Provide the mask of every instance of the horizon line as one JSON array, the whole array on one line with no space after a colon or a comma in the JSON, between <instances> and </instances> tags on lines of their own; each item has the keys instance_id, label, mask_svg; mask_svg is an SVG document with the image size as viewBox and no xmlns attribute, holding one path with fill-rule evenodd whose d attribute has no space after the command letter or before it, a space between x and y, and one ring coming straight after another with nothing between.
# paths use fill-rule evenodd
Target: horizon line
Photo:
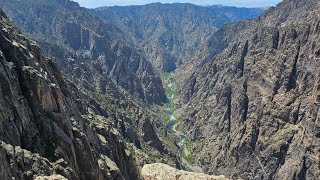
<instances>
[{"instance_id":1,"label":"horizon line","mask_svg":"<svg viewBox=\"0 0 320 180\"><path fill-rule=\"evenodd\" d=\"M218 4L197 4L186 2L175 2L171 3L153 2L149 2L151 3L139 4L121 5L108 5L93 7L90 8L86 7L85 8L91 9L95 9L107 7L120 7L137 6L142 6L154 4L160 4L165 5L170 4L168 5L177 4L187 4L197 6L205 7L216 6L227 7L244 8L253 8L251 9L258 8L264 8L268 9L268 8L276 6L277 5L269 6L254 6L250 7L244 6L228 5ZM85 7L83 6L81 6L79 2L77 2L81 7Z\"/></svg>"}]
</instances>

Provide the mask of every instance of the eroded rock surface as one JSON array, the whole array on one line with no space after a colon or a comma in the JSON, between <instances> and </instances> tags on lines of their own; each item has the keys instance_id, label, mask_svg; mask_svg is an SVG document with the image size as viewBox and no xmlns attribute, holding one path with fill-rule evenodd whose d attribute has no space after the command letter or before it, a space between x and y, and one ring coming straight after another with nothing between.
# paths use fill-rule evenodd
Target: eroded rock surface
<instances>
[{"instance_id":1,"label":"eroded rock surface","mask_svg":"<svg viewBox=\"0 0 320 180\"><path fill-rule=\"evenodd\" d=\"M198 65L194 73L189 74L189 78L182 80L181 96L180 103L185 116L183 121L185 130L194 143L194 153L208 174L223 174L232 178L255 179L316 179L320 178L319 157L320 144L319 133L319 104L318 100L319 90L319 10L319 0L286 0L275 7L270 9L258 18L228 25L218 31L212 39L207 48L208 52L203 51L205 56L211 52L211 57L203 60L202 64Z\"/></svg>"},{"instance_id":2,"label":"eroded rock surface","mask_svg":"<svg viewBox=\"0 0 320 180\"><path fill-rule=\"evenodd\" d=\"M144 166L143 167L141 173L144 179L145 180L229 180L228 178L222 175L220 176L214 176L201 173L197 173L180 170L171 167L165 164L157 163L155 164L148 164Z\"/></svg>"},{"instance_id":3,"label":"eroded rock surface","mask_svg":"<svg viewBox=\"0 0 320 180\"><path fill-rule=\"evenodd\" d=\"M8 17L26 33L36 41L46 54L52 58L59 66L64 74L78 85L90 91L105 94L109 83L111 82L127 91L135 97L150 104L161 104L165 98L165 94L160 77L156 74L151 65L144 56L130 41L126 39L125 34L116 26L109 22L93 16L86 9L82 8L75 2L68 0L52 0L49 2L46 0L34 0L22 1L0 0L0 5L6 13Z\"/></svg>"},{"instance_id":4,"label":"eroded rock surface","mask_svg":"<svg viewBox=\"0 0 320 180\"><path fill-rule=\"evenodd\" d=\"M55 64L43 56L38 46L24 35L5 17L4 13L0 10L0 162L0 179L29 179L61 177L68 179L139 179L139 163L150 163L145 152L152 151L159 154L166 151L154 129L153 117L148 115L134 103L108 102L110 105L119 107L108 107L97 102L92 98L80 92L76 86L63 77ZM119 101L124 98L122 93L115 90L113 92ZM153 138L144 140L141 134L148 132ZM149 129L142 129L138 131L138 127L146 127ZM141 147L149 149L143 151ZM134 154L140 154L139 158Z\"/></svg>"}]
</instances>

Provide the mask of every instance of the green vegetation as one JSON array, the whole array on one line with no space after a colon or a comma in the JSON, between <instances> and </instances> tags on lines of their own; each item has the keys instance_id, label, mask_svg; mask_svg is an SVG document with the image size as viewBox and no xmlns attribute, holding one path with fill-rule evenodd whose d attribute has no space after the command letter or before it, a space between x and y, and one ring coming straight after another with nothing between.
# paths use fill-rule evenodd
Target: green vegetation
<instances>
[{"instance_id":1,"label":"green vegetation","mask_svg":"<svg viewBox=\"0 0 320 180\"><path fill-rule=\"evenodd\" d=\"M159 157L153 154L148 154L150 161L154 162L152 163L158 162L156 161L160 158Z\"/></svg>"},{"instance_id":2,"label":"green vegetation","mask_svg":"<svg viewBox=\"0 0 320 180\"><path fill-rule=\"evenodd\" d=\"M172 127L174 127L172 128L176 130L177 126L181 123L181 117L180 117L176 118L176 119Z\"/></svg>"},{"instance_id":3,"label":"green vegetation","mask_svg":"<svg viewBox=\"0 0 320 180\"><path fill-rule=\"evenodd\" d=\"M189 151L193 148L192 147L190 140L188 140L186 139L185 145L182 151L182 156L190 165L194 165L195 163L195 159L191 151Z\"/></svg>"},{"instance_id":4,"label":"green vegetation","mask_svg":"<svg viewBox=\"0 0 320 180\"><path fill-rule=\"evenodd\" d=\"M178 93L175 80L172 74L168 74L163 78L166 85L165 88L167 97L170 97L171 103L168 105L171 107L168 107L166 103L163 103L163 107L164 109L169 108L172 115L175 111L174 100ZM187 139L184 139L185 142L181 142L185 144L184 145L182 151L181 158L185 160L190 165L194 165L195 163L195 159L191 151L192 148L191 141ZM171 127L172 132L174 132L175 136L179 138L180 138L180 132L175 129L178 127L182 120L181 117L177 117L172 126ZM167 142L166 140L166 145L171 147L177 149L176 145L171 141L172 142ZM170 118L168 114L167 115L167 119L168 117L167 124L170 122ZM171 87L168 85L171 84ZM180 139L180 141L184 141L182 140Z\"/></svg>"}]
</instances>

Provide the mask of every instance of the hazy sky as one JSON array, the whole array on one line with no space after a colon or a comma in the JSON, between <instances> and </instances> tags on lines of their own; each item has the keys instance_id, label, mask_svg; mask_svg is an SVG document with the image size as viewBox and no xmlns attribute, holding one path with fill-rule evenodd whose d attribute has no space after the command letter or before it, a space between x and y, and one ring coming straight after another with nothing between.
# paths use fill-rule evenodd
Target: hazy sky
<instances>
[{"instance_id":1,"label":"hazy sky","mask_svg":"<svg viewBox=\"0 0 320 180\"><path fill-rule=\"evenodd\" d=\"M72 0L78 2L79 2L80 5L84 7L92 8L104 6L123 5L138 5L150 3L155 2L168 3L172 3L176 2L183 3L187 2L189 3L201 5L207 5L220 4L229 6L248 7L256 7L273 6L280 2L282 0Z\"/></svg>"}]
</instances>

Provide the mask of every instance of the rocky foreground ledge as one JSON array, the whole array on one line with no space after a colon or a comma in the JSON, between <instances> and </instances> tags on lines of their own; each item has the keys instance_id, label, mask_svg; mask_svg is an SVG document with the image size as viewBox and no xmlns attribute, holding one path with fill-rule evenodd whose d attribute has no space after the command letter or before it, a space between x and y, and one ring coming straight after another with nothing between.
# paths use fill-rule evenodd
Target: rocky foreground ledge
<instances>
[{"instance_id":1,"label":"rocky foreground ledge","mask_svg":"<svg viewBox=\"0 0 320 180\"><path fill-rule=\"evenodd\" d=\"M157 163L153 164L148 164L143 166L141 173L144 180L229 180L228 178L222 175L220 176L214 176L201 173L190 172L176 169L169 166L165 164L160 163Z\"/></svg>"}]
</instances>

